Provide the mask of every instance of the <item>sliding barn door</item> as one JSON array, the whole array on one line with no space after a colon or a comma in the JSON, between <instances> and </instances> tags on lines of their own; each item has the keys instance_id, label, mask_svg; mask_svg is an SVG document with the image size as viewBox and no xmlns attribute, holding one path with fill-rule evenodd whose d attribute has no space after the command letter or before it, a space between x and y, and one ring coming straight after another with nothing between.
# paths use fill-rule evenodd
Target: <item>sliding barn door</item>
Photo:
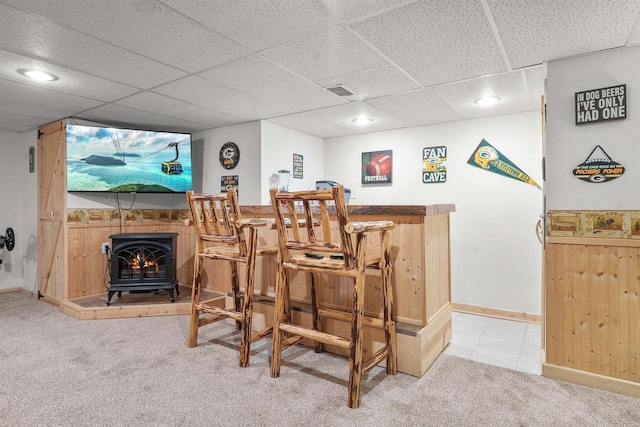
<instances>
[{"instance_id":1,"label":"sliding barn door","mask_svg":"<svg viewBox=\"0 0 640 427\"><path fill-rule=\"evenodd\" d=\"M57 302L67 299L67 253L66 220L66 150L65 123L61 121L46 126L40 129L38 135L38 153L37 157L38 175L38 290L45 298L53 302Z\"/></svg>"}]
</instances>

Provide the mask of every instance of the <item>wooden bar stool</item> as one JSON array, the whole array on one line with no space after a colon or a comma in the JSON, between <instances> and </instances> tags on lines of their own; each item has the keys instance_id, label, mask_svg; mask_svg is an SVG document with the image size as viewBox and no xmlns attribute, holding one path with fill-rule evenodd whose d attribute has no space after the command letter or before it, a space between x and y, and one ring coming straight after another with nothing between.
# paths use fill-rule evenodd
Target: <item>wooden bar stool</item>
<instances>
[{"instance_id":1,"label":"wooden bar stool","mask_svg":"<svg viewBox=\"0 0 640 427\"><path fill-rule=\"evenodd\" d=\"M389 233L395 226L392 221L348 222L343 186L336 186L329 190L290 192L277 192L272 188L270 195L275 214L275 224L278 234L279 264L276 290L271 369L271 376L275 378L280 375L281 351L305 338L316 341L316 351L322 351L322 343L333 345L349 350L350 373L349 378L348 406L356 409L360 404L361 375L386 358L387 374L393 375L397 374L397 351L395 325L392 316L391 263L388 249ZM311 277L312 329L290 324L289 270L309 272ZM317 276L321 274L334 275L353 279L353 312L326 308L320 303ZM383 319L364 317L365 268L381 269L383 288ZM363 324L385 329L385 345L368 359L363 361ZM322 317L351 321L351 336L346 338L320 331ZM380 252L374 256L366 255L367 237L371 232L380 232ZM332 241L329 220L329 201L334 203L338 225L339 241ZM322 235L317 234L314 226L305 226L314 223L320 220ZM296 204L301 204L300 211L296 211Z\"/></svg>"},{"instance_id":2,"label":"wooden bar stool","mask_svg":"<svg viewBox=\"0 0 640 427\"><path fill-rule=\"evenodd\" d=\"M228 193L216 195L206 194L197 194L192 191L187 192L187 197L190 207L197 240L194 258L194 275L192 287L192 300L189 335L187 343L188 347L196 347L198 328L221 319L230 318L237 322L237 326L241 331L240 367L246 367L249 363L251 343L271 335L271 326L257 333L252 333L252 322L256 256L261 255L277 255L277 247L258 247L258 228L269 225L269 221L252 219L242 219L235 190L231 189ZM231 265L231 284L234 308L215 307L210 301L201 301L202 264L204 259L229 261ZM244 265L245 271L244 290L241 290L238 265ZM245 230L248 230L248 241L245 236Z\"/></svg>"}]
</instances>

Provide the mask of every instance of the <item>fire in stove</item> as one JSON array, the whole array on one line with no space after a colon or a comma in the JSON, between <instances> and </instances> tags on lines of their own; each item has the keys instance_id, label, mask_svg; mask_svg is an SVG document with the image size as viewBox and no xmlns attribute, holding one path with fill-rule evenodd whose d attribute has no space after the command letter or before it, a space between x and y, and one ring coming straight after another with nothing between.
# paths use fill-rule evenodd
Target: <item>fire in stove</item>
<instances>
[{"instance_id":1,"label":"fire in stove","mask_svg":"<svg viewBox=\"0 0 640 427\"><path fill-rule=\"evenodd\" d=\"M157 264L155 259L148 259L143 253L142 255L138 252L132 256L132 259L130 260L130 264L133 270L139 271L142 267L143 271L154 270L157 274L159 271L159 265Z\"/></svg>"}]
</instances>

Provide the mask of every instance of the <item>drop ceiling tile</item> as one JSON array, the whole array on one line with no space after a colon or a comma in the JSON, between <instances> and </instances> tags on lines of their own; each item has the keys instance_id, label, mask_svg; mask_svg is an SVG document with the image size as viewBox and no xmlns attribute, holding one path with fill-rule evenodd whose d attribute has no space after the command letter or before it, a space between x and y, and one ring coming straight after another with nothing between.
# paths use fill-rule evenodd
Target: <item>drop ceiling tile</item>
<instances>
[{"instance_id":1,"label":"drop ceiling tile","mask_svg":"<svg viewBox=\"0 0 640 427\"><path fill-rule=\"evenodd\" d=\"M490 9L502 39L507 54L513 68L519 68L559 58L622 46L626 44L640 11L640 2L636 0L592 0L540 1L520 0L487 0Z\"/></svg>"},{"instance_id":2,"label":"drop ceiling tile","mask_svg":"<svg viewBox=\"0 0 640 427\"><path fill-rule=\"evenodd\" d=\"M327 28L335 22L326 9L317 1L284 0L272 1L239 0L229 1L202 1L162 0L167 4L195 20L217 31L238 43L250 49L258 51L285 43Z\"/></svg>"},{"instance_id":3,"label":"drop ceiling tile","mask_svg":"<svg viewBox=\"0 0 640 427\"><path fill-rule=\"evenodd\" d=\"M460 120L461 116L450 106L432 89L428 88L414 92L368 100L367 102L386 114L394 118L408 127L420 126L438 123L450 122Z\"/></svg>"},{"instance_id":4,"label":"drop ceiling tile","mask_svg":"<svg viewBox=\"0 0 640 427\"><path fill-rule=\"evenodd\" d=\"M363 102L350 103L350 104L327 108L315 111L314 113L333 122L358 133L366 133L400 128L405 126L401 122L387 115L373 106ZM365 126L355 124L352 120L359 117L367 117L373 119L371 123Z\"/></svg>"},{"instance_id":5,"label":"drop ceiling tile","mask_svg":"<svg viewBox=\"0 0 640 427\"><path fill-rule=\"evenodd\" d=\"M18 124L10 123L6 121L2 114L0 114L0 130L18 132L24 132L35 129L40 125L31 125L21 124L23 125Z\"/></svg>"},{"instance_id":6,"label":"drop ceiling tile","mask_svg":"<svg viewBox=\"0 0 640 427\"><path fill-rule=\"evenodd\" d=\"M0 121L12 124L11 125L28 127L30 129L34 129L41 126L44 124L49 123L55 121L55 120L44 119L41 117L26 116L23 114L15 114L8 112L2 111L0 114Z\"/></svg>"},{"instance_id":7,"label":"drop ceiling tile","mask_svg":"<svg viewBox=\"0 0 640 427\"><path fill-rule=\"evenodd\" d=\"M0 48L20 54L37 58L61 66L140 88L149 88L175 79L185 75L186 73L158 62L56 24L46 19L34 15L30 15L7 6L0 4Z\"/></svg>"},{"instance_id":8,"label":"drop ceiling tile","mask_svg":"<svg viewBox=\"0 0 640 427\"><path fill-rule=\"evenodd\" d=\"M0 93L2 98L7 99L24 102L36 105L41 105L52 108L57 108L76 112L95 107L104 103L99 101L67 94L55 91L55 81L52 82L51 89L46 89L42 87L29 85L9 80L0 79Z\"/></svg>"},{"instance_id":9,"label":"drop ceiling tile","mask_svg":"<svg viewBox=\"0 0 640 427\"><path fill-rule=\"evenodd\" d=\"M0 122L4 122L18 126L22 126L27 127L30 129L34 129L57 120L65 117L65 115L61 115L60 117L55 117L51 119L48 119L40 117L36 117L32 115L26 115L18 113L13 113L9 111L0 111ZM12 105L13 101L7 105L10 107Z\"/></svg>"},{"instance_id":10,"label":"drop ceiling tile","mask_svg":"<svg viewBox=\"0 0 640 427\"><path fill-rule=\"evenodd\" d=\"M353 28L396 64L424 86L430 86L500 72L507 69L491 28L487 20L480 1L453 0L449 1L423 1L412 3L383 14L352 24Z\"/></svg>"},{"instance_id":11,"label":"drop ceiling tile","mask_svg":"<svg viewBox=\"0 0 640 427\"><path fill-rule=\"evenodd\" d=\"M108 102L136 93L139 89L69 69L3 50L0 50L0 78L24 83L69 94ZM60 78L54 82L37 82L18 73L17 69L34 69L51 72Z\"/></svg>"},{"instance_id":12,"label":"drop ceiling tile","mask_svg":"<svg viewBox=\"0 0 640 427\"><path fill-rule=\"evenodd\" d=\"M410 2L406 0L352 0L348 1L340 0L321 0L336 18L341 22L349 22L366 16L393 8Z\"/></svg>"},{"instance_id":13,"label":"drop ceiling tile","mask_svg":"<svg viewBox=\"0 0 640 427\"><path fill-rule=\"evenodd\" d=\"M254 55L200 74L203 77L217 83L239 91L291 111L298 111L309 110L346 103L347 101L294 74L263 58L258 55Z\"/></svg>"},{"instance_id":14,"label":"drop ceiling tile","mask_svg":"<svg viewBox=\"0 0 640 427\"><path fill-rule=\"evenodd\" d=\"M31 118L41 119L41 124L44 124L73 115L74 111L65 110L60 108L55 108L21 101L12 99L0 98L0 114L4 114L13 115L17 117L23 116Z\"/></svg>"},{"instance_id":15,"label":"drop ceiling tile","mask_svg":"<svg viewBox=\"0 0 640 427\"><path fill-rule=\"evenodd\" d=\"M356 95L358 99L367 99L379 97L420 88L420 85L408 77L393 65L384 65L384 66L319 81L316 83L323 88L341 85Z\"/></svg>"},{"instance_id":16,"label":"drop ceiling tile","mask_svg":"<svg viewBox=\"0 0 640 427\"><path fill-rule=\"evenodd\" d=\"M530 102L531 98L525 84L525 78L522 70L469 80L436 87L435 91L458 112L463 119L469 119L525 112L540 108L539 102L535 108ZM501 98L499 103L488 106L479 105L474 103L475 100L484 96L496 96Z\"/></svg>"},{"instance_id":17,"label":"drop ceiling tile","mask_svg":"<svg viewBox=\"0 0 640 427\"><path fill-rule=\"evenodd\" d=\"M264 52L264 56L299 75L312 81L318 81L387 64L386 60L355 35L347 27L342 28L335 28L287 45L279 46Z\"/></svg>"},{"instance_id":18,"label":"drop ceiling tile","mask_svg":"<svg viewBox=\"0 0 640 427\"><path fill-rule=\"evenodd\" d=\"M524 70L526 78L527 86L531 103L537 107L540 107L541 103L541 98L544 94L544 85L543 66L536 66Z\"/></svg>"},{"instance_id":19,"label":"drop ceiling tile","mask_svg":"<svg viewBox=\"0 0 640 427\"><path fill-rule=\"evenodd\" d=\"M214 127L239 123L244 121L242 118L205 108L155 93L151 92L144 92L119 100L115 104L153 113L169 116Z\"/></svg>"},{"instance_id":20,"label":"drop ceiling tile","mask_svg":"<svg viewBox=\"0 0 640 427\"><path fill-rule=\"evenodd\" d=\"M291 113L291 111L263 101L235 90L196 76L191 76L153 89L153 91L178 99L248 120L254 120L262 118L274 117Z\"/></svg>"},{"instance_id":21,"label":"drop ceiling tile","mask_svg":"<svg viewBox=\"0 0 640 427\"><path fill-rule=\"evenodd\" d=\"M9 0L5 2L25 11L43 16L50 20L80 32L186 71L194 72L244 56L253 52L208 29L161 3L147 0L138 1L122 0L66 0L62 2L43 2L39 0Z\"/></svg>"},{"instance_id":22,"label":"drop ceiling tile","mask_svg":"<svg viewBox=\"0 0 640 427\"><path fill-rule=\"evenodd\" d=\"M635 32L630 36L627 45L629 46L637 44L640 44L640 25L638 25Z\"/></svg>"},{"instance_id":23,"label":"drop ceiling tile","mask_svg":"<svg viewBox=\"0 0 640 427\"><path fill-rule=\"evenodd\" d=\"M113 104L108 104L86 111L78 115L78 118L96 121L104 123L143 129L184 132L196 132L208 129L209 126L168 116L156 114Z\"/></svg>"},{"instance_id":24,"label":"drop ceiling tile","mask_svg":"<svg viewBox=\"0 0 640 427\"><path fill-rule=\"evenodd\" d=\"M292 129L305 133L323 138L355 134L358 133L337 124L332 121L319 116L310 112L304 112L271 119L267 121Z\"/></svg>"}]
</instances>

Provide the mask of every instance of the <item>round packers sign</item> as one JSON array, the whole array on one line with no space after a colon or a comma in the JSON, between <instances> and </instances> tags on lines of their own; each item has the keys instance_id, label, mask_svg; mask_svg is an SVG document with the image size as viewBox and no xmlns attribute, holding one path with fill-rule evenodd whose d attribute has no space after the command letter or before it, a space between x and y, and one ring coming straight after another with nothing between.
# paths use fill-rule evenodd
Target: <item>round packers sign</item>
<instances>
[{"instance_id":1,"label":"round packers sign","mask_svg":"<svg viewBox=\"0 0 640 427\"><path fill-rule=\"evenodd\" d=\"M219 154L219 160L224 169L232 169L236 167L239 162L240 156L240 151L238 147L235 143L231 142L226 142L221 148Z\"/></svg>"}]
</instances>

